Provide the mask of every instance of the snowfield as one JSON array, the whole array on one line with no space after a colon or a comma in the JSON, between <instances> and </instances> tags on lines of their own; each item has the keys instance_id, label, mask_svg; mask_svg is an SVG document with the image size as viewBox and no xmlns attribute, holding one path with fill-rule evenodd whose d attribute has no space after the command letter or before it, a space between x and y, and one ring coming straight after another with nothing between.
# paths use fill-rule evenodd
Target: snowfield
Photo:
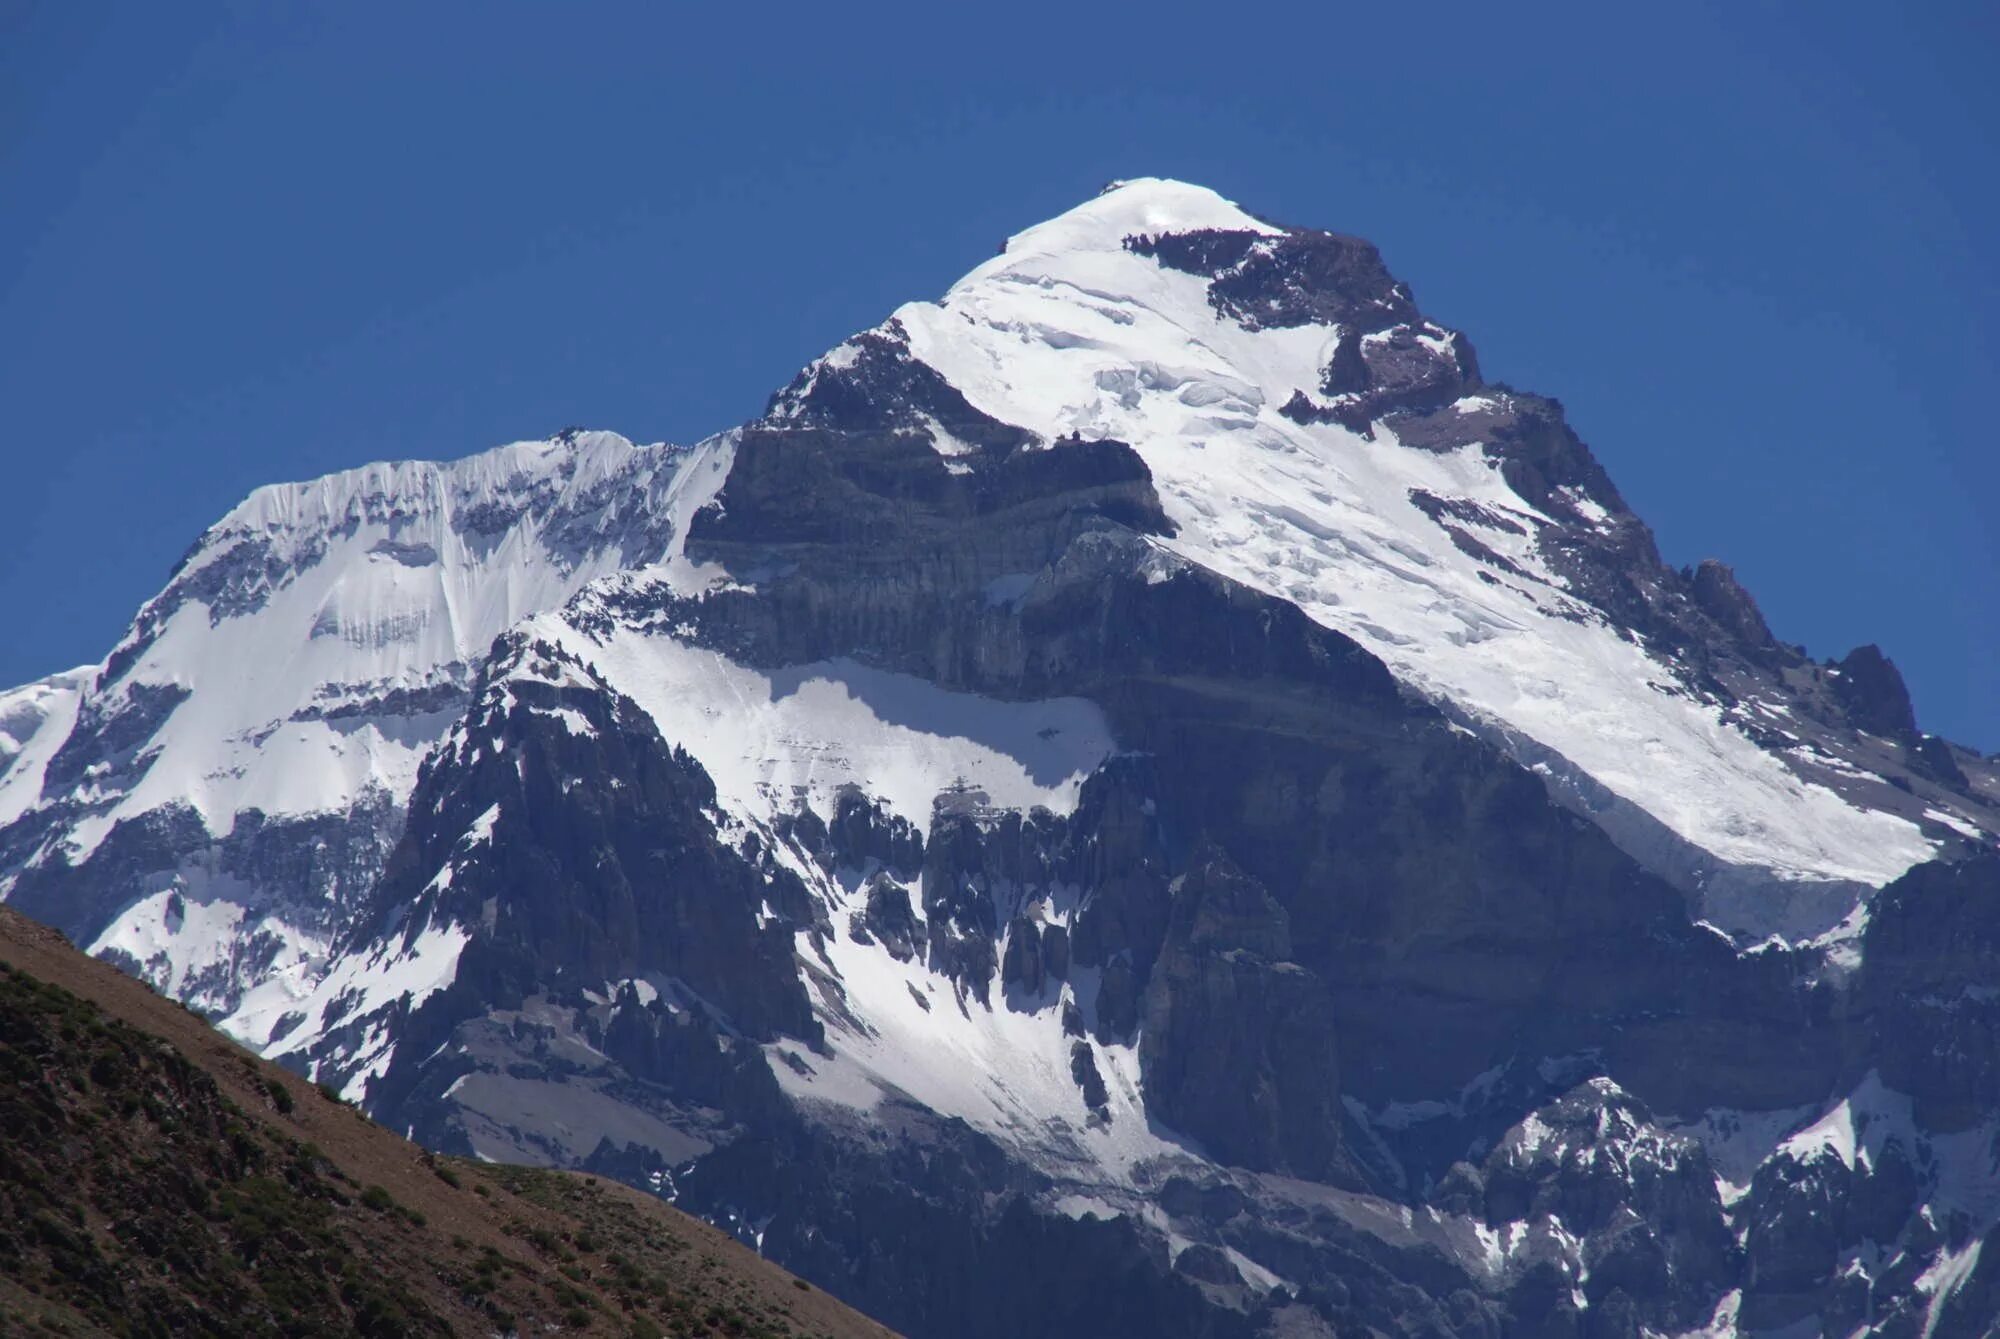
<instances>
[{"instance_id":1,"label":"snowfield","mask_svg":"<svg viewBox=\"0 0 2000 1339\"><path fill-rule=\"evenodd\" d=\"M325 819L368 827L402 811L424 756L460 715L478 663L497 635L531 613L558 605L597 577L662 557L677 522L676 489L714 462L714 451L636 445L613 433L573 433L554 440L511 444L454 462L375 464L308 482L260 488L206 532L108 661L0 695L0 825L49 809L72 813L24 863L84 865L119 824L162 812L185 811L219 844L252 812L259 822ZM151 874L151 888L96 932L89 948L136 965L156 987L213 1009L237 1000L261 1016L310 989L333 947L323 908L297 905L297 893L227 870L215 847ZM70 784L44 786L46 769L65 744L120 737L125 718L148 715L147 703L164 703L129 765L116 749ZM17 876L0 872L0 897Z\"/></svg>"},{"instance_id":2,"label":"snowfield","mask_svg":"<svg viewBox=\"0 0 2000 1339\"><path fill-rule=\"evenodd\" d=\"M1209 305L1206 281L1125 249L1126 236L1205 229L1275 232L1209 190L1176 182L1144 179L1123 184L1073 211L1020 234L935 303L910 303L895 311L915 356L940 372L979 410L1054 440L1072 433L1127 441L1143 456L1178 534L1163 542L1180 556L1284 600L1368 647L1406 682L1503 744L1530 741L1726 864L1755 867L1789 882L1882 885L1935 850L1912 822L1855 807L1827 788L1806 782L1708 706L1672 690L1673 672L1565 593L1527 538L1482 530L1480 540L1544 583L1496 582L1410 499L1414 491L1476 503L1503 516L1532 510L1476 448L1442 453L1407 448L1385 435L1371 441L1336 424L1301 425L1277 411L1298 390L1316 388L1339 332L1318 326L1250 331ZM1804 938L1826 927L1779 922L1727 928Z\"/></svg>"}]
</instances>

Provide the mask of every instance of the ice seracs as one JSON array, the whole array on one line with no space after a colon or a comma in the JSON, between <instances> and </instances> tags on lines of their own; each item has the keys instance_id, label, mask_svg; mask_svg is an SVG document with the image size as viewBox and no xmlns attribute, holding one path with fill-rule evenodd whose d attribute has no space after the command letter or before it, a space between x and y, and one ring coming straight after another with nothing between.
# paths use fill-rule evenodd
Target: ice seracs
<instances>
[{"instance_id":1,"label":"ice seracs","mask_svg":"<svg viewBox=\"0 0 2000 1339\"><path fill-rule=\"evenodd\" d=\"M454 462L378 463L303 483L261 487L203 535L105 663L6 695L0 711L0 892L186 1000L225 1014L264 979L310 977L393 842L419 761L462 711L478 660L497 634L530 613L559 604L595 577L662 558L670 545L682 468L709 454L582 431L498 448Z\"/></svg>"},{"instance_id":2,"label":"ice seracs","mask_svg":"<svg viewBox=\"0 0 2000 1339\"><path fill-rule=\"evenodd\" d=\"M85 859L117 821L162 804L186 802L215 836L227 835L239 813L253 805L267 814L305 814L339 808L372 784L404 794L417 763L468 678L467 663L519 617L559 602L594 577L658 555L665 537L648 535L647 491L673 472L673 453L635 446L614 434L592 433L556 441L515 444L445 465L423 462L374 465L308 483L261 488L206 534L166 592L149 605L88 698L94 701L145 685L171 685L186 696L150 739L159 754L136 783L69 833L64 850L73 861Z\"/></svg>"}]
</instances>

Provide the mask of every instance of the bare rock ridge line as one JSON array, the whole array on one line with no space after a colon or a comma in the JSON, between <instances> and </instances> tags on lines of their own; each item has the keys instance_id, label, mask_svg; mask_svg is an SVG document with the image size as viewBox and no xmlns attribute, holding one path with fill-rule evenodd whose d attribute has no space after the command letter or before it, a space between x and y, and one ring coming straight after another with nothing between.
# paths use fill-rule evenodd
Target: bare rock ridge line
<instances>
[{"instance_id":1,"label":"bare rock ridge line","mask_svg":"<svg viewBox=\"0 0 2000 1339\"><path fill-rule=\"evenodd\" d=\"M687 448L579 432L442 465L383 465L259 492L206 535L104 664L0 696L0 894L440 1153L591 1171L674 1202L897 1329L921 1336L1980 1333L2000 1315L2000 1028L2000 763L1920 731L1899 674L1877 647L1825 664L1780 641L1725 565L1673 570L1554 400L1485 380L1468 337L1430 320L1366 241L1263 221L1199 186L1133 180L1019 235L934 302L911 302L802 369L751 422Z\"/></svg>"}]
</instances>

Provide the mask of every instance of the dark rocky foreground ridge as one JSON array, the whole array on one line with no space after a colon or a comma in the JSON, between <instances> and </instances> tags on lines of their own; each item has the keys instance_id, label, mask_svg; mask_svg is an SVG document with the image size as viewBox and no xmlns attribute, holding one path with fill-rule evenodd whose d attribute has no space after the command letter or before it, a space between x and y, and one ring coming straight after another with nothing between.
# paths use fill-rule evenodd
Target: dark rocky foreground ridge
<instances>
[{"instance_id":1,"label":"dark rocky foreground ridge","mask_svg":"<svg viewBox=\"0 0 2000 1339\"><path fill-rule=\"evenodd\" d=\"M1264 401L1300 430L1348 433L1372 461L1473 454L1508 492L1411 490L1408 504L1478 575L1649 656L1665 688L1865 810L1923 822L1937 855L1880 888L1781 880L1715 855L1465 702L1418 688L1295 599L1186 557L1188 516L1147 439L1004 421L924 359L916 321L893 320L804 371L757 421L707 447L718 477L672 525L672 563L606 578L494 641L393 820L319 986L270 1027L266 1044L436 1151L587 1169L671 1199L886 1322L915 1335L1292 1335L1987 1334L2000 1316L2000 862L1991 838L1994 762L1920 732L1894 667L1872 647L1826 665L1779 641L1724 566L1671 570L1554 401L1484 382L1466 337L1429 322L1366 242L1302 229L1242 226L1133 230L1117 243L1143 270L1190 283L1227 332L1325 331L1325 366ZM1088 705L1110 740L1055 803L1005 803L963 776L899 807L907 761L847 725L771 715L818 684L937 749L995 742L1036 781ZM39 913L95 930L89 862L40 865L15 885ZM1150 363L1096 375L1119 404L1211 402L1219 385ZM1828 936L1724 933L1784 896L1814 915L1859 895L1861 912ZM1055 348L1098 336L1012 325ZM145 739L119 739L118 757L143 771Z\"/></svg>"},{"instance_id":2,"label":"dark rocky foreground ridge","mask_svg":"<svg viewBox=\"0 0 2000 1339\"><path fill-rule=\"evenodd\" d=\"M176 1004L84 957L52 932L0 909L0 1062L7 1137L0 1149L0 1333L83 1335L479 1335L517 1333L885 1336L888 1332L659 1202L594 1178L433 1157L295 1076L234 1047Z\"/></svg>"}]
</instances>

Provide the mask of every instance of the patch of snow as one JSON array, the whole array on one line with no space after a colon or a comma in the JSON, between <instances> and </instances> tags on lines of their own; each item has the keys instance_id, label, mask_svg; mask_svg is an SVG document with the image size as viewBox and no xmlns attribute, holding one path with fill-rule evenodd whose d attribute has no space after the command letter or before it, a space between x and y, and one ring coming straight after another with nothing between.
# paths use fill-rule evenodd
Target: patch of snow
<instances>
[{"instance_id":1,"label":"patch of snow","mask_svg":"<svg viewBox=\"0 0 2000 1339\"><path fill-rule=\"evenodd\" d=\"M845 1004L866 1026L843 1025L837 1014L824 1015L833 1058L807 1057L814 1073L806 1077L779 1063L772 1068L793 1097L831 1102L870 1111L889 1093L904 1094L939 1114L957 1116L1045 1164L1075 1170L1092 1163L1122 1180L1141 1161L1187 1153L1152 1130L1143 1107L1133 1047L1097 1047L1098 1064L1108 1091L1109 1123L1095 1126L1070 1069L1071 1037L1062 1031L1060 1007L1017 1009L1002 999L996 985L993 1005L958 996L950 982L931 973L921 962L899 963L880 947L837 935L826 944L826 956L837 974ZM802 934L800 953L812 952Z\"/></svg>"},{"instance_id":2,"label":"patch of snow","mask_svg":"<svg viewBox=\"0 0 2000 1339\"><path fill-rule=\"evenodd\" d=\"M1664 1127L1675 1133L1694 1139L1704 1147L1716 1174L1718 1192L1725 1209L1732 1207L1747 1193L1756 1170L1779 1150L1789 1136L1814 1119L1816 1108L1805 1106L1766 1111L1746 1111L1723 1108L1710 1109L1697 1121Z\"/></svg>"},{"instance_id":3,"label":"patch of snow","mask_svg":"<svg viewBox=\"0 0 2000 1339\"><path fill-rule=\"evenodd\" d=\"M1972 840L1986 840L1990 836L1984 830L1955 814L1935 807L1929 807L1923 812L1926 818L1943 825Z\"/></svg>"},{"instance_id":4,"label":"patch of snow","mask_svg":"<svg viewBox=\"0 0 2000 1339\"><path fill-rule=\"evenodd\" d=\"M84 666L0 693L0 827L8 824L33 805L40 796L44 767L69 735L80 699L99 670L97 666Z\"/></svg>"},{"instance_id":5,"label":"patch of snow","mask_svg":"<svg viewBox=\"0 0 2000 1339\"><path fill-rule=\"evenodd\" d=\"M273 1058L303 1049L330 1028L355 1020L372 1020L367 1039L354 1053L366 1061L354 1099L365 1097L365 1079L379 1076L388 1067L393 1049L387 1025L378 1020L382 1011L396 1004L412 1010L455 980L459 957L472 937L463 926L427 925L413 935L391 937L368 950L339 957L303 998L292 1002L292 1010L306 1015L306 1023L281 1039L271 1040L268 1029L259 1037L248 1028L269 1015L269 1001L259 1000L262 1010L241 1010L225 1024L226 1029Z\"/></svg>"},{"instance_id":6,"label":"patch of snow","mask_svg":"<svg viewBox=\"0 0 2000 1339\"><path fill-rule=\"evenodd\" d=\"M1562 491L1563 499L1592 527L1602 527L1611 519L1609 511L1583 489L1572 487Z\"/></svg>"},{"instance_id":7,"label":"patch of snow","mask_svg":"<svg viewBox=\"0 0 2000 1339\"><path fill-rule=\"evenodd\" d=\"M1942 1306L1971 1274L1978 1264L1984 1238L1974 1238L1958 1250L1941 1252L1935 1263L1916 1280L1915 1289L1929 1298L1922 1339L1931 1339L1942 1316Z\"/></svg>"},{"instance_id":8,"label":"patch of snow","mask_svg":"<svg viewBox=\"0 0 2000 1339\"><path fill-rule=\"evenodd\" d=\"M468 851L483 843L490 843L499 813L499 806L496 802L483 811L471 822L457 844L458 848Z\"/></svg>"},{"instance_id":9,"label":"patch of snow","mask_svg":"<svg viewBox=\"0 0 2000 1339\"><path fill-rule=\"evenodd\" d=\"M246 943L256 943L259 956L268 955L267 972L281 973L310 968L324 961L329 944L273 916L249 916L238 892L224 879L211 889L198 880L182 880L123 909L85 949L92 956L122 958L137 963L155 989L198 1008L226 1007L231 991L239 987L249 965L240 961Z\"/></svg>"},{"instance_id":10,"label":"patch of snow","mask_svg":"<svg viewBox=\"0 0 2000 1339\"><path fill-rule=\"evenodd\" d=\"M1837 1159L1846 1169L1872 1169L1895 1144L1928 1186L1929 1203L1938 1214L1961 1213L1980 1230L2000 1222L2000 1118L1990 1118L1959 1131L1940 1133L1920 1128L1910 1098L1886 1086L1872 1070L1852 1090L1820 1106L1753 1112L1720 1109L1708 1111L1697 1121L1672 1127L1673 1132L1696 1139L1708 1151L1725 1207L1733 1207L1747 1191L1758 1168L1777 1156L1804 1161L1823 1156Z\"/></svg>"},{"instance_id":11,"label":"patch of snow","mask_svg":"<svg viewBox=\"0 0 2000 1339\"><path fill-rule=\"evenodd\" d=\"M939 688L927 681L841 659L760 672L669 636L617 630L598 641L552 614L528 622L532 633L568 647L597 667L609 687L629 697L654 719L667 741L687 748L709 772L725 810L759 820L792 809L804 797L826 816L840 787L855 783L925 830L938 794L967 787L984 792L992 806L1025 810L1039 805L1061 813L1073 808L1082 782L1113 750L1111 732L1098 707L1079 698L1012 703Z\"/></svg>"},{"instance_id":12,"label":"patch of snow","mask_svg":"<svg viewBox=\"0 0 2000 1339\"><path fill-rule=\"evenodd\" d=\"M1073 1219L1093 1217L1108 1221L1121 1216L1122 1211L1099 1197L1077 1193L1069 1193L1057 1198L1052 1206L1057 1212Z\"/></svg>"},{"instance_id":13,"label":"patch of snow","mask_svg":"<svg viewBox=\"0 0 2000 1339\"><path fill-rule=\"evenodd\" d=\"M1831 1105L1819 1118L1790 1136L1779 1147L1779 1152L1804 1161L1821 1152L1831 1152L1849 1171L1855 1167L1858 1153L1865 1168L1868 1158L1858 1147L1854 1108L1851 1099L1842 1098Z\"/></svg>"},{"instance_id":14,"label":"patch of snow","mask_svg":"<svg viewBox=\"0 0 2000 1339\"><path fill-rule=\"evenodd\" d=\"M596 735L596 730L582 714L573 708L566 707L538 708L537 710L558 720L564 725L568 733L575 737L590 738Z\"/></svg>"},{"instance_id":15,"label":"patch of snow","mask_svg":"<svg viewBox=\"0 0 2000 1339\"><path fill-rule=\"evenodd\" d=\"M1734 1289L1724 1294L1719 1300L1707 1323L1702 1328L1679 1335L1675 1339L1736 1339L1740 1333L1738 1319L1741 1309L1742 1289Z\"/></svg>"}]
</instances>

